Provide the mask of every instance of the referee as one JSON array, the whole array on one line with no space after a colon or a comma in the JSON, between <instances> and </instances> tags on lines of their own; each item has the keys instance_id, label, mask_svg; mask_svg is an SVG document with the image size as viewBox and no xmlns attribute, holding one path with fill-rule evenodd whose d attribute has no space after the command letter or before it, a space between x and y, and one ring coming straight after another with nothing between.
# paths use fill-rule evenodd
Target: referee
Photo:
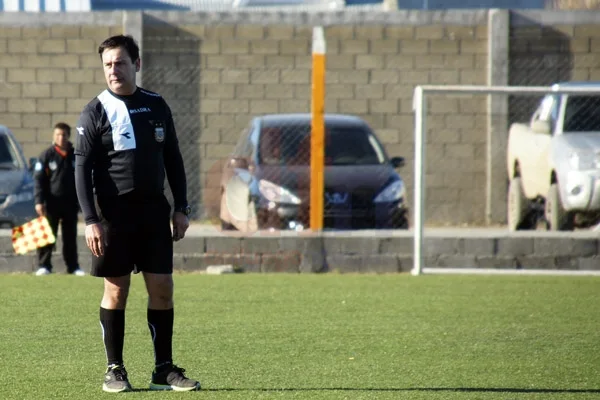
<instances>
[{"instance_id":1,"label":"referee","mask_svg":"<svg viewBox=\"0 0 600 400\"><path fill-rule=\"evenodd\" d=\"M126 304L130 285L131 273L142 272L148 293L147 319L154 349L155 366L151 376L150 389L185 391L200 389L200 383L184 376L185 370L172 363L172 342L174 315L173 292L173 242L183 238L189 225L185 170L170 108L161 95L136 87L136 74L140 69L139 47L131 36L118 35L106 39L98 49L108 87L85 106L76 127L77 133L75 178L77 194L86 225L85 232L86 243L93 255L91 275L104 278L104 291L99 314L108 367L104 375L103 390L107 392L122 392L131 390L123 358ZM164 194L165 174L174 197L173 230L170 225L171 207Z\"/></svg>"}]
</instances>

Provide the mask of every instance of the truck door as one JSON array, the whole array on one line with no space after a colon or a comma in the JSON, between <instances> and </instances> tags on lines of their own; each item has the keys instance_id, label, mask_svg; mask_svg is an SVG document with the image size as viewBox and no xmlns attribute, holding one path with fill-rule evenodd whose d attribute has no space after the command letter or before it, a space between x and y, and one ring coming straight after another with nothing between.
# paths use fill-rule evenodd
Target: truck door
<instances>
[{"instance_id":1,"label":"truck door","mask_svg":"<svg viewBox=\"0 0 600 400\"><path fill-rule=\"evenodd\" d=\"M534 183L535 191L542 196L546 196L550 185L550 158L551 144L555 130L558 113L559 96L555 95L547 95L540 108L539 119L550 123L550 131L546 133L533 132L533 144L535 157L533 157L535 176L536 178Z\"/></svg>"}]
</instances>

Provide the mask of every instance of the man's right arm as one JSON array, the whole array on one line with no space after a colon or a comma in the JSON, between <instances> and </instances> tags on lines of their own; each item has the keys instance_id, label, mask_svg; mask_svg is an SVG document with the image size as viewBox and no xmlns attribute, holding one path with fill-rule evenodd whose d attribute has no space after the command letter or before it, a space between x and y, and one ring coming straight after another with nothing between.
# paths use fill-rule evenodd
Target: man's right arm
<instances>
[{"instance_id":1,"label":"man's right arm","mask_svg":"<svg viewBox=\"0 0 600 400\"><path fill-rule=\"evenodd\" d=\"M81 114L76 126L77 137L75 151L75 178L76 190L78 199L86 225L97 223L100 221L95 208L93 188L92 172L96 155L100 144L99 140L100 134L98 130L97 117L96 113L93 109L86 107Z\"/></svg>"}]
</instances>

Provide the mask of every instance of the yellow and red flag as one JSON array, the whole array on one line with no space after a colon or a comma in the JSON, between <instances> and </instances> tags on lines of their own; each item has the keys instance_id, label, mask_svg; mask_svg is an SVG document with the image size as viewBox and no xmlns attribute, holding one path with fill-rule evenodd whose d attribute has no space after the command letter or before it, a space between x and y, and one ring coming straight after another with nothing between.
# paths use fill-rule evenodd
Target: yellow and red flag
<instances>
[{"instance_id":1,"label":"yellow and red flag","mask_svg":"<svg viewBox=\"0 0 600 400\"><path fill-rule=\"evenodd\" d=\"M25 254L40 247L43 247L49 244L55 243L56 239L46 218L42 216L17 227L13 227L12 232L12 243L15 253L20 254Z\"/></svg>"}]
</instances>

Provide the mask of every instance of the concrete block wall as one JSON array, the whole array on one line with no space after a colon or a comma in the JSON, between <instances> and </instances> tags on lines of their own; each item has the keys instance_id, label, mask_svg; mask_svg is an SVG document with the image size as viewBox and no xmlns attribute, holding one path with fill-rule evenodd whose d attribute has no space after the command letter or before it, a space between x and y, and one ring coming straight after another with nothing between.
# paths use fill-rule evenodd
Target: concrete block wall
<instances>
[{"instance_id":1,"label":"concrete block wall","mask_svg":"<svg viewBox=\"0 0 600 400\"><path fill-rule=\"evenodd\" d=\"M597 61L600 12L583 13L542 11L517 12L480 10L433 12L407 11L388 12L294 13L200 13L154 12L71 13L69 20L53 14L0 14L0 121L16 132L29 158L49 144L51 124L63 120L74 125L82 106L105 86L95 50L100 40L125 28L137 38L143 49L141 84L164 95L173 108L188 171L190 198L196 209L195 217L214 216L218 210L220 167L252 115L274 112L308 112L310 108L310 57L312 26L324 26L327 40L326 111L356 114L366 119L376 130L390 155L405 155L408 164L401 172L408 184L409 204L412 210L414 145L412 99L416 84L477 84L546 85L558 80L598 78L600 67ZM488 99L482 95L470 97L431 96L429 103L426 178L426 217L429 225L504 223L506 181L504 152L508 122L528 118L536 100L512 97Z\"/></svg>"},{"instance_id":2,"label":"concrete block wall","mask_svg":"<svg viewBox=\"0 0 600 400\"><path fill-rule=\"evenodd\" d=\"M101 13L73 18L68 25L65 18L52 13L42 15L5 13L0 17L0 123L9 127L21 142L27 157L37 156L52 141L52 126L56 123L62 121L74 126L84 105L106 87L97 50L99 43L110 35L122 32L122 18L120 13Z\"/></svg>"},{"instance_id":3,"label":"concrete block wall","mask_svg":"<svg viewBox=\"0 0 600 400\"><path fill-rule=\"evenodd\" d=\"M205 271L209 266L222 265L232 265L235 269L250 273L306 273L329 272L354 273L388 273L409 272L413 267L413 238L409 232L385 232L378 234L371 232L336 233L318 235L302 234L270 234L249 236L216 234L196 235L187 235L184 240L175 244L174 266L176 270L191 272ZM600 267L600 247L598 239L592 232L583 232L567 237L559 233L536 232L521 234L506 234L490 235L465 231L452 234L427 236L424 241L424 267L451 268L489 268L507 270L542 270L598 271ZM14 255L9 236L0 236L0 273L7 272L31 273L37 269L34 252L22 257ZM81 267L86 271L90 270L92 258L81 231L78 242ZM60 252L55 251L53 258L54 271L61 274L66 271ZM60 249L62 241L59 236L56 249Z\"/></svg>"}]
</instances>

